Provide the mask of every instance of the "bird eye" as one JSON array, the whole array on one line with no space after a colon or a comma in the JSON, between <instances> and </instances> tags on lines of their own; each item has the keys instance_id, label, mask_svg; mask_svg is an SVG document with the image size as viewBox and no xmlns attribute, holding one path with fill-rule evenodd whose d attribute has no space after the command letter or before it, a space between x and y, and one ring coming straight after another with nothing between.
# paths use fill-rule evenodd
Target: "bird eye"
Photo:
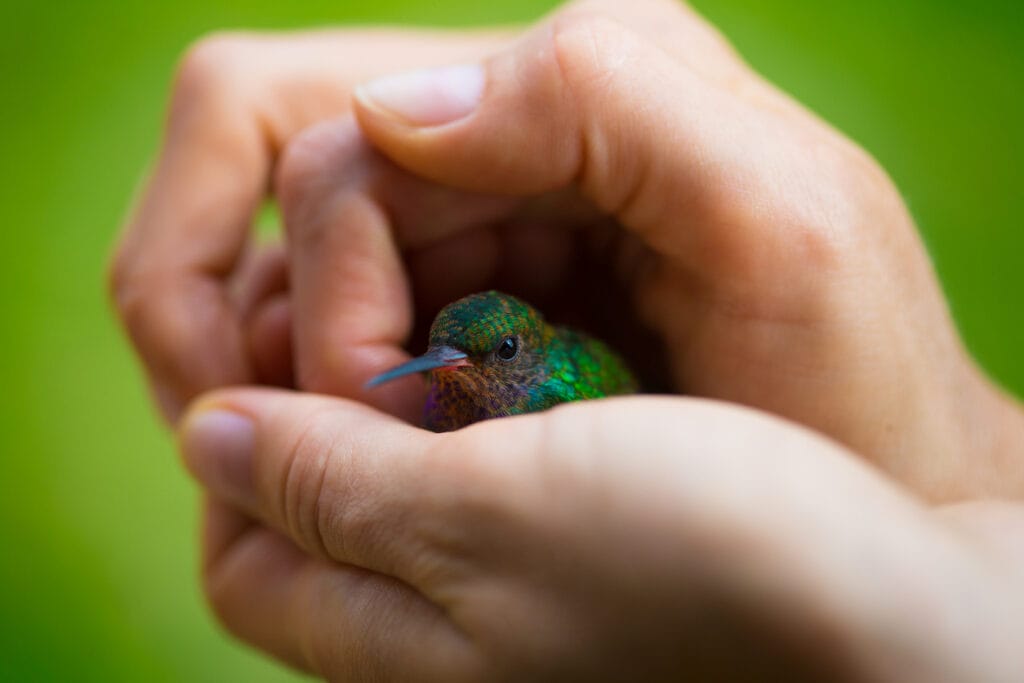
<instances>
[{"instance_id":1,"label":"bird eye","mask_svg":"<svg viewBox=\"0 0 1024 683\"><path fill-rule=\"evenodd\" d=\"M513 360L518 356L519 350L519 345L517 337L507 337L499 344L495 352L497 357L501 360L508 362Z\"/></svg>"}]
</instances>

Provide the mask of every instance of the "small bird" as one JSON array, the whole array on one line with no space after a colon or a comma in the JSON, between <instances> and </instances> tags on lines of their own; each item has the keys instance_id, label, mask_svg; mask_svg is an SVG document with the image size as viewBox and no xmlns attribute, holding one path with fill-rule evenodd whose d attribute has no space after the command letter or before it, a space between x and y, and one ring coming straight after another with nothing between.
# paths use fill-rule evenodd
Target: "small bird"
<instances>
[{"instance_id":1,"label":"small bird","mask_svg":"<svg viewBox=\"0 0 1024 683\"><path fill-rule=\"evenodd\" d=\"M451 431L481 420L544 410L560 403L637 392L638 383L621 358L603 343L575 330L548 324L536 309L515 297L494 290L467 296L443 307L431 325L428 352L371 379L367 386L372 387L415 372L428 372L429 392L425 408L424 426L436 432Z\"/></svg>"}]
</instances>

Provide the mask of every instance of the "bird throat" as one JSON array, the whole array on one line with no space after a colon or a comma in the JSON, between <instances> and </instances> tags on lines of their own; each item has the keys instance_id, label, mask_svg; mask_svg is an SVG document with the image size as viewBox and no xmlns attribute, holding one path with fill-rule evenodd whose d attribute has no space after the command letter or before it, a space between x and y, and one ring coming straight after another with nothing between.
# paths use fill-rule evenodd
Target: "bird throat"
<instances>
[{"instance_id":1,"label":"bird throat","mask_svg":"<svg viewBox=\"0 0 1024 683\"><path fill-rule=\"evenodd\" d=\"M485 369L445 368L429 372L429 391L424 411L424 426L436 432L451 431L478 421L530 412L539 408L534 406L537 390L531 384L533 378L525 373L521 376L498 378Z\"/></svg>"}]
</instances>

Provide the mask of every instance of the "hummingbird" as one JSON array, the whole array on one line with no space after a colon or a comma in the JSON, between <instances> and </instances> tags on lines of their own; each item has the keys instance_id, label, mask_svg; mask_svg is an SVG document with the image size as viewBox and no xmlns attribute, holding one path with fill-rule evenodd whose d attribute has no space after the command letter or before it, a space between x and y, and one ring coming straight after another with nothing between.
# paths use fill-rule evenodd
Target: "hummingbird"
<instances>
[{"instance_id":1,"label":"hummingbird","mask_svg":"<svg viewBox=\"0 0 1024 683\"><path fill-rule=\"evenodd\" d=\"M428 372L429 390L424 412L424 426L436 432L451 431L481 420L544 410L560 403L637 392L638 382L621 358L601 341L572 329L549 324L535 308L513 296L492 290L467 296L444 307L432 322L427 352L368 381L368 388L417 372Z\"/></svg>"}]
</instances>

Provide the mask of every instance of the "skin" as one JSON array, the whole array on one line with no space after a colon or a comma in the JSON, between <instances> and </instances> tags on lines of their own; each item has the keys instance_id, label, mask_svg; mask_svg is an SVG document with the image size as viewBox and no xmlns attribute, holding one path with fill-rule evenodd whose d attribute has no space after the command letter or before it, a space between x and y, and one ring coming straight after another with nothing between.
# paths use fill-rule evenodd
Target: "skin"
<instances>
[{"instance_id":1,"label":"skin","mask_svg":"<svg viewBox=\"0 0 1024 683\"><path fill-rule=\"evenodd\" d=\"M228 505L260 523L213 515L207 529L207 583L212 607L232 632L283 660L334 680L644 680L1015 681L1022 673L1018 647L1024 632L1019 586L1024 570L1020 531L1024 516L1018 507L931 509L841 447L809 431L750 409L701 400L636 397L567 404L547 412L487 421L444 435L425 432L352 401L251 389L214 393L186 418L183 445L187 465L220 506ZM224 412L253 420L244 478L223 457L237 452L224 429L210 427ZM977 533L983 516L994 536Z\"/></svg>"},{"instance_id":2,"label":"skin","mask_svg":"<svg viewBox=\"0 0 1024 683\"><path fill-rule=\"evenodd\" d=\"M177 79L162 157L112 262L113 295L168 418L209 388L257 382L346 397L316 397L266 389L222 390L199 401L179 427L184 459L207 493L204 579L211 606L232 633L284 661L338 680L626 679L1021 680L1024 524L1024 423L1019 406L992 386L963 351L910 217L888 178L866 154L753 73L714 30L683 5L647 0L571 4L520 35L353 32L209 38L188 53ZM490 286L524 296L552 318L576 315L604 338L623 328L669 389L701 398L614 398L484 423L441 436L413 428L425 390L417 377L366 393L365 380L409 358L402 346L443 303ZM428 111L397 113L356 83L404 67L460 62L482 65L485 86L477 103L437 97ZM269 184L282 210L288 235L283 250L253 257L246 226Z\"/></svg>"}]
</instances>

